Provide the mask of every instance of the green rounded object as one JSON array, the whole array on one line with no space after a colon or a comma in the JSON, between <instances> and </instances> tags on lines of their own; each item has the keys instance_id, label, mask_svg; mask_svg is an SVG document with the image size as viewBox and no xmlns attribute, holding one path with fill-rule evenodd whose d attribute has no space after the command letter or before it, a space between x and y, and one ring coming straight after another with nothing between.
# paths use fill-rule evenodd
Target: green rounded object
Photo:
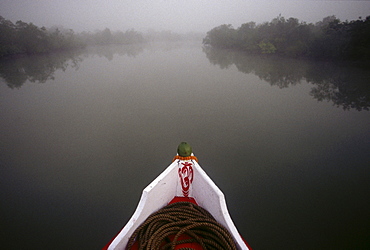
<instances>
[{"instance_id":1,"label":"green rounded object","mask_svg":"<svg viewBox=\"0 0 370 250\"><path fill-rule=\"evenodd\" d=\"M192 152L192 147L186 142L181 142L178 147L177 152L181 157L186 157L191 156Z\"/></svg>"}]
</instances>

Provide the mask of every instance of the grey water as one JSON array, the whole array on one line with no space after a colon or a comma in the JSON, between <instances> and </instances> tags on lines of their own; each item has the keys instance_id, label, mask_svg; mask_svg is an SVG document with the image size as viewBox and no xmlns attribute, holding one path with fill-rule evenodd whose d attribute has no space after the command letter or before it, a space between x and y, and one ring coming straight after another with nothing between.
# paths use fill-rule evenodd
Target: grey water
<instances>
[{"instance_id":1,"label":"grey water","mask_svg":"<svg viewBox=\"0 0 370 250\"><path fill-rule=\"evenodd\" d=\"M80 51L8 59L0 61L0 151L1 245L7 249L100 249L116 235L134 212L143 189L170 164L179 142L184 141L190 143L203 168L225 194L229 212L240 233L254 249L363 249L370 246L369 215L370 117L368 109L370 105L370 73L364 69L341 64L247 55L241 53L203 48L200 43L171 43L127 46L98 47Z\"/></svg>"}]
</instances>

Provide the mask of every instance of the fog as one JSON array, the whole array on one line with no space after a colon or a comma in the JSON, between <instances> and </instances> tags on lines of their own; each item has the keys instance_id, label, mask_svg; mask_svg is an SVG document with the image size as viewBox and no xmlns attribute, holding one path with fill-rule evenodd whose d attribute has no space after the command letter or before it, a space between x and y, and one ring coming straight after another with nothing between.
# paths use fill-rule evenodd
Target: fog
<instances>
[{"instance_id":1,"label":"fog","mask_svg":"<svg viewBox=\"0 0 370 250\"><path fill-rule=\"evenodd\" d=\"M242 24L251 21L259 23L270 21L280 14L285 18L294 17L309 23L314 23L329 15L334 15L342 21L363 18L370 14L370 1L325 1L303 0L289 1L277 0L273 1L259 0L170 0L77 0L0 0L0 15L15 23L18 19L41 27L62 26L78 32L109 28L113 30L122 30L133 29L144 32L148 30L170 30L181 33L188 32L206 32L213 28L222 24L231 24L236 28Z\"/></svg>"}]
</instances>

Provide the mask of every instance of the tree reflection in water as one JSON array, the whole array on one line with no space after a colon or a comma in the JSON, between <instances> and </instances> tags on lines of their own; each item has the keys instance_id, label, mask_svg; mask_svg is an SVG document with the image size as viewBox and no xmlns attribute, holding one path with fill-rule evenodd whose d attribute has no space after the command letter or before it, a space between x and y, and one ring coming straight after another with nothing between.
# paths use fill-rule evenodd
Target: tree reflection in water
<instances>
[{"instance_id":1,"label":"tree reflection in water","mask_svg":"<svg viewBox=\"0 0 370 250\"><path fill-rule=\"evenodd\" d=\"M287 58L269 56L253 55L248 55L244 53L227 50L216 49L209 47L203 47L203 51L208 59L212 64L217 65L222 69L226 69L233 65L241 72L248 74L252 73L273 86L277 86L280 88L285 88L305 81L314 85L309 94L319 101L328 101L333 103L336 107L341 107L345 110L355 109L360 111L363 110L369 110L370 104L370 72L366 68L352 67L347 65ZM8 58L0 61L0 77L4 79L7 85L12 89L19 88L27 81L38 83L44 83L49 80L53 80L55 71L60 70L64 71L69 67L78 70L80 63L87 57L96 55L100 57L104 57L111 61L115 55L134 57L144 51L144 45L129 45L125 46L102 46L85 49L45 55L31 56L26 56L19 58Z\"/></svg>"},{"instance_id":2,"label":"tree reflection in water","mask_svg":"<svg viewBox=\"0 0 370 250\"><path fill-rule=\"evenodd\" d=\"M78 70L79 64L82 60L81 56L80 58L81 51L68 51L70 52L56 53L44 55L24 56L17 58L7 58L0 61L0 75L5 81L9 87L13 89L21 87L27 80L34 83L44 83L49 80L54 80L54 75L55 71L60 70L64 71L69 67L73 68Z\"/></svg>"},{"instance_id":3,"label":"tree reflection in water","mask_svg":"<svg viewBox=\"0 0 370 250\"><path fill-rule=\"evenodd\" d=\"M54 75L55 71L60 70L64 71L69 67L78 70L82 61L87 57L96 55L100 57L105 57L110 61L113 59L114 55L134 57L143 52L143 45L119 45L115 46L101 46L91 47L86 49L65 51L65 52L47 54L43 55L26 56L18 57L13 57L0 60L0 76L10 88L14 89L19 88L27 81L34 83L44 83L49 80L54 80Z\"/></svg>"},{"instance_id":4,"label":"tree reflection in water","mask_svg":"<svg viewBox=\"0 0 370 250\"><path fill-rule=\"evenodd\" d=\"M233 65L235 65L239 71L248 74L254 74L263 80L274 86L281 88L285 88L305 81L314 85L309 94L319 101L331 101L336 107L341 107L345 110L355 109L359 111L364 110L369 110L370 104L370 72L364 68L355 67L347 65L323 62L276 57L272 56L248 55L242 52L226 50L215 49L211 47L203 47L203 51L211 63L215 65L219 65L221 69L226 69Z\"/></svg>"}]
</instances>

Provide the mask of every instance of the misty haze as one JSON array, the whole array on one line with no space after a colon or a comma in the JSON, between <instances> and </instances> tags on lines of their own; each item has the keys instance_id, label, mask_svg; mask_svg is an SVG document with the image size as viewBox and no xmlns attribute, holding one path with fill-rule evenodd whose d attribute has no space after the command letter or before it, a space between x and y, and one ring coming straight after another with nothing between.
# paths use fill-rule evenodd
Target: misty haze
<instances>
[{"instance_id":1,"label":"misty haze","mask_svg":"<svg viewBox=\"0 0 370 250\"><path fill-rule=\"evenodd\" d=\"M180 141L188 141L203 168L225 194L229 212L239 232L253 249L365 249L369 247L368 209L370 125L370 70L370 4L366 1L192 1L100 1L42 1L2 0L0 4L0 150L1 223L4 228L2 246L8 249L102 249L125 225L136 209L142 190L170 164Z\"/></svg>"}]
</instances>

